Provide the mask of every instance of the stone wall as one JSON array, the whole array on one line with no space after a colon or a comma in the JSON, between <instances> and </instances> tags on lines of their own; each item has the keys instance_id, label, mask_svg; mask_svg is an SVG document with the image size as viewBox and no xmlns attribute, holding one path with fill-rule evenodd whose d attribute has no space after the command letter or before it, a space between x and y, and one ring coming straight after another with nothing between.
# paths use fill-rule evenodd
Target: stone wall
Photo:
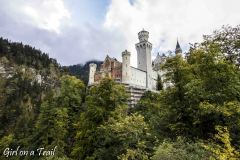
<instances>
[{"instance_id":1,"label":"stone wall","mask_svg":"<svg viewBox=\"0 0 240 160\"><path fill-rule=\"evenodd\" d=\"M131 73L130 84L134 86L140 86L145 88L146 86L146 72L145 72L133 67L131 67Z\"/></svg>"}]
</instances>

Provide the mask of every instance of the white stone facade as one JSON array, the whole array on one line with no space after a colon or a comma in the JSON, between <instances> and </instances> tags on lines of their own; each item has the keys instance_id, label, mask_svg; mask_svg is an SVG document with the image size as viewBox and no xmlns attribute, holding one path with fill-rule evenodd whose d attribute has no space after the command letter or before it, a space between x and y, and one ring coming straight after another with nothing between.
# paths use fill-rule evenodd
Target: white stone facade
<instances>
[{"instance_id":1,"label":"white stone facade","mask_svg":"<svg viewBox=\"0 0 240 160\"><path fill-rule=\"evenodd\" d=\"M90 85L94 83L94 76L96 72L97 65L93 63L92 62L89 66L89 83L88 84Z\"/></svg>"},{"instance_id":2,"label":"white stone facade","mask_svg":"<svg viewBox=\"0 0 240 160\"><path fill-rule=\"evenodd\" d=\"M131 67L131 80L129 84L133 86L139 87L146 88L146 81L147 83L146 79L147 78L146 76L146 72L133 67Z\"/></svg>"},{"instance_id":3,"label":"white stone facade","mask_svg":"<svg viewBox=\"0 0 240 160\"><path fill-rule=\"evenodd\" d=\"M122 77L121 75L122 79L122 83L126 83L127 84L131 83L132 79L132 70L130 64L130 51L129 53L126 49L123 53L122 51Z\"/></svg>"}]
</instances>

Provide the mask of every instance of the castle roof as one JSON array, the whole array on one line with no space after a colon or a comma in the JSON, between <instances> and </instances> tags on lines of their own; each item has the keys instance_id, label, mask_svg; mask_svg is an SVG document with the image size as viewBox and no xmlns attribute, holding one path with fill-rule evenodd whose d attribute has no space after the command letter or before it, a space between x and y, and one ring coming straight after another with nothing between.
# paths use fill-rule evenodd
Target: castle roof
<instances>
[{"instance_id":1,"label":"castle roof","mask_svg":"<svg viewBox=\"0 0 240 160\"><path fill-rule=\"evenodd\" d=\"M175 54L182 53L182 50L178 41L177 39L176 49L175 50Z\"/></svg>"},{"instance_id":2,"label":"castle roof","mask_svg":"<svg viewBox=\"0 0 240 160\"><path fill-rule=\"evenodd\" d=\"M153 62L154 64L154 65L163 63L165 61L166 57L166 55L164 53L161 55L158 53L156 57Z\"/></svg>"}]
</instances>

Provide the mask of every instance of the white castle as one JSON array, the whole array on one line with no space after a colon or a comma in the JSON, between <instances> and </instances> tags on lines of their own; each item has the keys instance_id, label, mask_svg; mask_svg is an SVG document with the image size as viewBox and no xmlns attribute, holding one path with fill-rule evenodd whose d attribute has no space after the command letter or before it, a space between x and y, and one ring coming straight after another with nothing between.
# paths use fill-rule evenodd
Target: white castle
<instances>
[{"instance_id":1,"label":"white castle","mask_svg":"<svg viewBox=\"0 0 240 160\"><path fill-rule=\"evenodd\" d=\"M89 77L89 85L93 85L98 83L103 78L107 76L113 79L117 82L124 84L126 87L128 92L130 93L131 97L129 101L131 105L134 105L141 97L145 90L157 91L157 81L159 77L163 80L164 72L160 69L160 65L166 60L166 56L164 54L161 56L158 54L154 61L152 61L152 44L148 41L149 35L148 31L143 30L138 33L138 37L139 41L135 46L137 51L137 68L131 66L130 62L131 54L126 50L122 52L122 63L115 58L111 58L107 55L103 63L100 67L100 70L97 71L97 65L93 63L90 64ZM180 55L182 51L178 42L177 43L175 53ZM164 84L165 86L168 84Z\"/></svg>"}]
</instances>

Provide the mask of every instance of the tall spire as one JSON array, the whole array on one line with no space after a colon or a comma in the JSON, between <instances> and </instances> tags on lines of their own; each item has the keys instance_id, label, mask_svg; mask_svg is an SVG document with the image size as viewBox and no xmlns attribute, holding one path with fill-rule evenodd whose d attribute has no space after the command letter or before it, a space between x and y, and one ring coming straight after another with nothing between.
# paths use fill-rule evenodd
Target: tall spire
<instances>
[{"instance_id":1,"label":"tall spire","mask_svg":"<svg viewBox=\"0 0 240 160\"><path fill-rule=\"evenodd\" d=\"M178 41L178 38L177 40L176 49L175 50L175 54L181 54L182 52L182 50Z\"/></svg>"}]
</instances>

